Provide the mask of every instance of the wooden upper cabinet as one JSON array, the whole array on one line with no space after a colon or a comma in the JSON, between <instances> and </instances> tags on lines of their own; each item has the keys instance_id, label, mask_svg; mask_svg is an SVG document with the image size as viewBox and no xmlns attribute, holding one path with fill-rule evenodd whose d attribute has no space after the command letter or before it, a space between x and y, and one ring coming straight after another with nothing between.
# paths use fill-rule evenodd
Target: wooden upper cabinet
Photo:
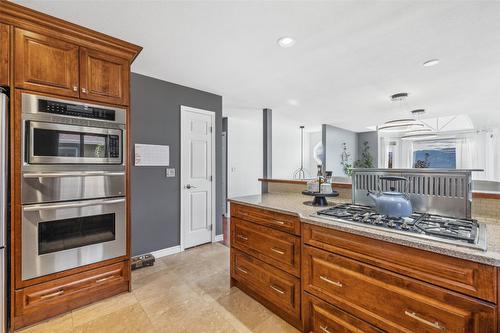
<instances>
[{"instance_id":1,"label":"wooden upper cabinet","mask_svg":"<svg viewBox=\"0 0 500 333\"><path fill-rule=\"evenodd\" d=\"M15 83L16 87L60 95L75 97L79 97L79 70L78 72L79 49L78 45L72 44L59 39L53 38L40 34L16 28L15 33Z\"/></svg>"},{"instance_id":2,"label":"wooden upper cabinet","mask_svg":"<svg viewBox=\"0 0 500 333\"><path fill-rule=\"evenodd\" d=\"M80 47L80 98L113 104L128 105L129 97L129 74L130 66L128 60L120 58L86 48Z\"/></svg>"},{"instance_id":3,"label":"wooden upper cabinet","mask_svg":"<svg viewBox=\"0 0 500 333\"><path fill-rule=\"evenodd\" d=\"M0 23L0 86L8 86L10 78L9 72L10 74L9 64L10 52L9 54L10 48L10 27L6 25Z\"/></svg>"}]
</instances>

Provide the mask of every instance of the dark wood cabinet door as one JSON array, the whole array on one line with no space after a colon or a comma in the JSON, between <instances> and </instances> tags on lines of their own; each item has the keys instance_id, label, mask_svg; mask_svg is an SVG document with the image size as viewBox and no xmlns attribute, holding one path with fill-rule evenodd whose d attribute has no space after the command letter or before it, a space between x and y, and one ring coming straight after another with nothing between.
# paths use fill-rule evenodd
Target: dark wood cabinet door
<instances>
[{"instance_id":1,"label":"dark wood cabinet door","mask_svg":"<svg viewBox=\"0 0 500 333\"><path fill-rule=\"evenodd\" d=\"M9 72L10 73L9 67L10 49L10 27L4 24L0 24L0 86L8 86L10 78Z\"/></svg>"},{"instance_id":2,"label":"dark wood cabinet door","mask_svg":"<svg viewBox=\"0 0 500 333\"><path fill-rule=\"evenodd\" d=\"M271 228L276 229L300 236L301 231L300 226L300 221L298 216L290 215L259 208L242 205L235 203L231 203L231 216L235 217Z\"/></svg>"},{"instance_id":3,"label":"dark wood cabinet door","mask_svg":"<svg viewBox=\"0 0 500 333\"><path fill-rule=\"evenodd\" d=\"M81 81L80 98L85 99L113 104L128 105L129 85L129 64L128 60L116 57L97 51L85 48L80 48L80 77Z\"/></svg>"},{"instance_id":4,"label":"dark wood cabinet door","mask_svg":"<svg viewBox=\"0 0 500 333\"><path fill-rule=\"evenodd\" d=\"M320 298L362 320L387 332L401 333L405 332L424 333L453 332L458 333L484 333L497 332L496 308L493 304L481 301L453 292L345 257L305 245L303 251L303 268L302 283L305 291Z\"/></svg>"},{"instance_id":5,"label":"dark wood cabinet door","mask_svg":"<svg viewBox=\"0 0 500 333\"><path fill-rule=\"evenodd\" d=\"M301 303L300 294L300 279L299 279L238 250L234 248L231 251L231 256L232 266L231 277L239 282L241 287L242 285L250 289L256 293L268 303L273 304L291 317L300 320L300 307Z\"/></svg>"},{"instance_id":6,"label":"dark wood cabinet door","mask_svg":"<svg viewBox=\"0 0 500 333\"><path fill-rule=\"evenodd\" d=\"M78 97L79 77L78 69L79 49L77 45L29 31L15 28L15 56L16 60L15 77L15 83L16 87L54 94L74 97Z\"/></svg>"},{"instance_id":7,"label":"dark wood cabinet door","mask_svg":"<svg viewBox=\"0 0 500 333\"><path fill-rule=\"evenodd\" d=\"M231 245L236 248L253 256L273 266L283 270L300 278L300 238L281 231L276 230L232 217L231 222Z\"/></svg>"},{"instance_id":8,"label":"dark wood cabinet door","mask_svg":"<svg viewBox=\"0 0 500 333\"><path fill-rule=\"evenodd\" d=\"M304 332L309 333L379 333L383 333L383 331L361 320L338 308L322 300L307 293L303 293L303 309Z\"/></svg>"},{"instance_id":9,"label":"dark wood cabinet door","mask_svg":"<svg viewBox=\"0 0 500 333\"><path fill-rule=\"evenodd\" d=\"M14 320L13 327L17 329L60 314L81 306L86 305L102 298L111 296L127 290L130 277L130 267L129 261L124 261L45 282L24 288L20 289L16 289L14 300Z\"/></svg>"}]
</instances>

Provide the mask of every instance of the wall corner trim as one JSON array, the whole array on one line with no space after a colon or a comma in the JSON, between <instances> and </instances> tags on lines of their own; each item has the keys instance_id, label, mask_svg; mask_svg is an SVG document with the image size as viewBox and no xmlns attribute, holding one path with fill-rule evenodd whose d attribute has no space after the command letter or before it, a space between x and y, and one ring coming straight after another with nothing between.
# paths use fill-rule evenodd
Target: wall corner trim
<instances>
[{"instance_id":1,"label":"wall corner trim","mask_svg":"<svg viewBox=\"0 0 500 333\"><path fill-rule=\"evenodd\" d=\"M177 246L175 246L151 252L152 255L156 258L160 258L162 257L172 255L181 252L181 246L179 245Z\"/></svg>"}]
</instances>

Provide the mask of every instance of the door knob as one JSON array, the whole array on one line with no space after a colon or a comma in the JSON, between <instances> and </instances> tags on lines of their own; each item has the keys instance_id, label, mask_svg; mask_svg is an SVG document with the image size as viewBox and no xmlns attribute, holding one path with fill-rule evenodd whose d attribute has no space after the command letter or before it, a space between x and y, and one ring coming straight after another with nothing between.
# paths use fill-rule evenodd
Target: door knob
<instances>
[{"instance_id":1,"label":"door knob","mask_svg":"<svg viewBox=\"0 0 500 333\"><path fill-rule=\"evenodd\" d=\"M187 189L195 188L197 187L189 184L188 184L184 187Z\"/></svg>"}]
</instances>

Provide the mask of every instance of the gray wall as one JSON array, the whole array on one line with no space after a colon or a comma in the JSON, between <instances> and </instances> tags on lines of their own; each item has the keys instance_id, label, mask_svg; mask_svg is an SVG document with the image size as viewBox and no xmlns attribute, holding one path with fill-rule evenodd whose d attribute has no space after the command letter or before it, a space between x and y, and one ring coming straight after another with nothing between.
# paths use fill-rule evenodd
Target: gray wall
<instances>
[{"instance_id":1,"label":"gray wall","mask_svg":"<svg viewBox=\"0 0 500 333\"><path fill-rule=\"evenodd\" d=\"M358 152L356 160L361 158L361 154L364 146L363 144L366 140L368 142L368 146L370 147L369 151L370 153L373 157L374 163L374 167L377 168L378 166L378 136L377 131L368 131L370 132L365 132L357 133L358 139L358 148L357 152Z\"/></svg>"},{"instance_id":2,"label":"gray wall","mask_svg":"<svg viewBox=\"0 0 500 333\"><path fill-rule=\"evenodd\" d=\"M170 145L170 167L176 168L176 178L165 178L165 167L131 167L132 202L132 255L137 255L174 246L180 245L180 106L184 105L216 112L216 203L216 214L217 218L216 229L216 234L222 234L222 195L221 191L222 177L221 167L222 155L221 145L222 137L222 97L217 95L163 81L138 74L132 73L131 80L131 143Z\"/></svg>"},{"instance_id":3,"label":"gray wall","mask_svg":"<svg viewBox=\"0 0 500 333\"><path fill-rule=\"evenodd\" d=\"M349 161L352 164L357 158L358 145L357 138L357 133L329 125L324 124L322 127L322 136L323 146L325 149L325 171L333 171L333 176L338 177L345 177L341 163L341 157L343 150L343 143L346 142L348 153L351 155Z\"/></svg>"}]
</instances>

